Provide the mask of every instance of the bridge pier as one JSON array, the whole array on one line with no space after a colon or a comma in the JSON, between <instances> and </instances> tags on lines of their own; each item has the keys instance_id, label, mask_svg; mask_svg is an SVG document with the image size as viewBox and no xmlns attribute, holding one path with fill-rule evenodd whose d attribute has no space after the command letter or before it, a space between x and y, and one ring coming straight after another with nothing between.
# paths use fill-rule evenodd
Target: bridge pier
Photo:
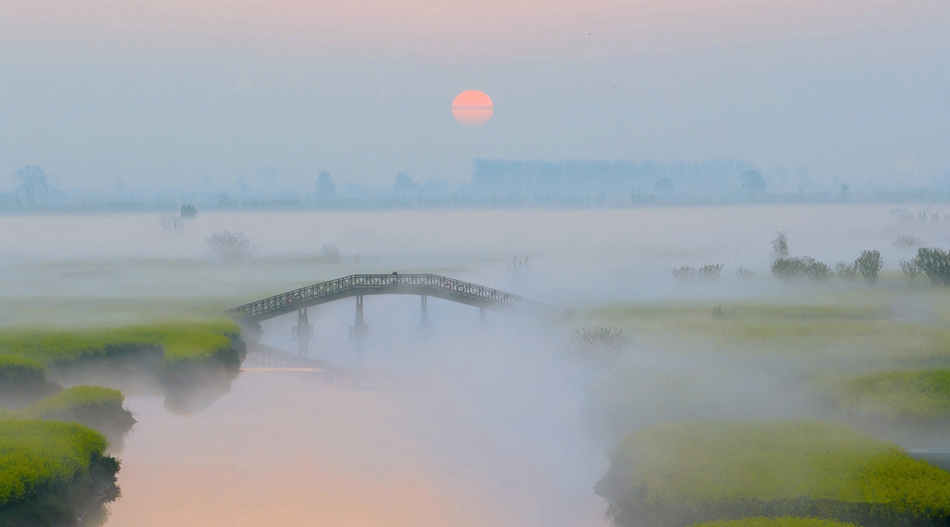
<instances>
[{"instance_id":1,"label":"bridge pier","mask_svg":"<svg viewBox=\"0 0 950 527\"><path fill-rule=\"evenodd\" d=\"M313 333L313 326L308 323L308 308L305 308L298 310L298 321L297 326L292 328L292 338L297 342L300 355L307 356L308 354L309 341L312 337Z\"/></svg>"},{"instance_id":2,"label":"bridge pier","mask_svg":"<svg viewBox=\"0 0 950 527\"><path fill-rule=\"evenodd\" d=\"M427 307L427 295L421 295L421 328L427 328L429 324L429 319Z\"/></svg>"},{"instance_id":3,"label":"bridge pier","mask_svg":"<svg viewBox=\"0 0 950 527\"><path fill-rule=\"evenodd\" d=\"M362 345L368 331L368 325L364 324L363 305L363 295L356 295L356 309L355 322L354 326L350 328L350 339L356 342L357 351L362 351Z\"/></svg>"},{"instance_id":4,"label":"bridge pier","mask_svg":"<svg viewBox=\"0 0 950 527\"><path fill-rule=\"evenodd\" d=\"M480 308L480 321L482 325L485 325L487 321L487 309L485 308Z\"/></svg>"}]
</instances>

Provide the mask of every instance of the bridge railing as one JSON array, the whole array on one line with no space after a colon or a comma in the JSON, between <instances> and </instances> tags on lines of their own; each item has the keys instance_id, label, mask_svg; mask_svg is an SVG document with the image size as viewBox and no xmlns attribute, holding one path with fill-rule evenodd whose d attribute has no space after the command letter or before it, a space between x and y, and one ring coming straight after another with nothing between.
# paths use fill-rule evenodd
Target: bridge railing
<instances>
[{"instance_id":1,"label":"bridge railing","mask_svg":"<svg viewBox=\"0 0 950 527\"><path fill-rule=\"evenodd\" d=\"M250 318L277 311L285 311L298 304L342 293L364 289L377 291L381 288L423 288L472 300L493 303L515 307L543 310L552 307L546 304L489 287L433 274L357 274L318 283L247 304L228 310L230 314Z\"/></svg>"}]
</instances>

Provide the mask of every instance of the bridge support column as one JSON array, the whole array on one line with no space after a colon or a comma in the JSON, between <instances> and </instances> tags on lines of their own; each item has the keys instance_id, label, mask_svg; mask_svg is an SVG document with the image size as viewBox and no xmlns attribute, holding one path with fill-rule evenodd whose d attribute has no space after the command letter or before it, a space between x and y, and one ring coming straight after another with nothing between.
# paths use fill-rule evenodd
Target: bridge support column
<instances>
[{"instance_id":1,"label":"bridge support column","mask_svg":"<svg viewBox=\"0 0 950 527\"><path fill-rule=\"evenodd\" d=\"M428 327L429 323L429 319L427 307L427 295L421 295L421 327L424 328Z\"/></svg>"},{"instance_id":2,"label":"bridge support column","mask_svg":"<svg viewBox=\"0 0 950 527\"><path fill-rule=\"evenodd\" d=\"M356 295L356 309L355 322L354 326L350 328L350 339L356 342L357 352L362 350L363 341L368 333L368 325L364 324L363 307L363 295Z\"/></svg>"},{"instance_id":3,"label":"bridge support column","mask_svg":"<svg viewBox=\"0 0 950 527\"><path fill-rule=\"evenodd\" d=\"M480 321L482 325L485 325L487 320L487 312L486 308L480 308Z\"/></svg>"},{"instance_id":4,"label":"bridge support column","mask_svg":"<svg viewBox=\"0 0 950 527\"><path fill-rule=\"evenodd\" d=\"M313 326L309 324L307 308L304 308L298 311L298 322L296 327L292 328L292 338L297 342L299 353L304 356L308 356L308 351L309 341L312 337L313 333Z\"/></svg>"}]
</instances>

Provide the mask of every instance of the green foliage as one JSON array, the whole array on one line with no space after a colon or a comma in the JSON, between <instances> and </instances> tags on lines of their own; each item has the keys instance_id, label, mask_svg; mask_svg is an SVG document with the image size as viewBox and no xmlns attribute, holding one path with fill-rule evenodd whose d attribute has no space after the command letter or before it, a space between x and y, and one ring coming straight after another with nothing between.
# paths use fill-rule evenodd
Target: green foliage
<instances>
[{"instance_id":1,"label":"green foliage","mask_svg":"<svg viewBox=\"0 0 950 527\"><path fill-rule=\"evenodd\" d=\"M232 346L231 339L240 335L240 326L227 318L202 322L187 322L145 326L135 326L83 331L64 331L21 329L0 330L0 354L14 355L50 365L59 365L89 359L98 359L151 350L163 351L165 359L170 362L190 361L205 362L220 358L228 353Z\"/></svg>"},{"instance_id":2,"label":"green foliage","mask_svg":"<svg viewBox=\"0 0 950 527\"><path fill-rule=\"evenodd\" d=\"M773 275L782 280L789 283L794 282L806 277L814 283L819 283L827 279L832 273L831 268L826 264L806 255L805 257L793 258L785 257L776 259L771 266L771 270Z\"/></svg>"},{"instance_id":3,"label":"green foliage","mask_svg":"<svg viewBox=\"0 0 950 527\"><path fill-rule=\"evenodd\" d=\"M938 248L919 248L917 254L913 260L919 270L928 277L933 285L941 284L945 286L950 286L950 253L946 250Z\"/></svg>"},{"instance_id":4,"label":"green foliage","mask_svg":"<svg viewBox=\"0 0 950 527\"><path fill-rule=\"evenodd\" d=\"M752 517L738 520L708 522L694 525L693 527L856 527L850 523L844 523L832 520L826 520L811 518L781 517L777 518Z\"/></svg>"},{"instance_id":5,"label":"green foliage","mask_svg":"<svg viewBox=\"0 0 950 527\"><path fill-rule=\"evenodd\" d=\"M644 524L664 524L664 515L676 516L667 523L688 525L699 521L762 515L762 511L801 511L827 518L847 520L852 517L891 518L896 514L914 518L950 518L950 474L910 457L900 448L841 425L816 422L706 422L664 423L640 430L626 437L615 451L608 474L597 486L597 492L612 502L616 516L635 510Z\"/></svg>"},{"instance_id":6,"label":"green foliage","mask_svg":"<svg viewBox=\"0 0 950 527\"><path fill-rule=\"evenodd\" d=\"M32 359L7 355L0 355L0 385L45 382L46 366L42 363Z\"/></svg>"},{"instance_id":7,"label":"green foliage","mask_svg":"<svg viewBox=\"0 0 950 527\"><path fill-rule=\"evenodd\" d=\"M76 386L61 391L27 407L18 414L25 418L34 419L78 422L104 433L111 437L120 436L129 430L135 421L130 412L123 407L124 395L118 390L95 386Z\"/></svg>"},{"instance_id":8,"label":"green foliage","mask_svg":"<svg viewBox=\"0 0 950 527\"><path fill-rule=\"evenodd\" d=\"M104 436L84 426L72 423L16 420L0 420L0 511L17 503L70 484L78 476L89 472L92 462L103 457L107 444Z\"/></svg>"},{"instance_id":9,"label":"green foliage","mask_svg":"<svg viewBox=\"0 0 950 527\"><path fill-rule=\"evenodd\" d=\"M883 262L880 251L875 250L864 250L859 257L855 260L855 264L869 286L873 287L876 283L878 279L878 274L883 266Z\"/></svg>"},{"instance_id":10,"label":"green foliage","mask_svg":"<svg viewBox=\"0 0 950 527\"><path fill-rule=\"evenodd\" d=\"M854 409L861 413L874 413L894 418L902 418L916 420L933 420L950 418L950 369L933 369L935 370L902 371L862 376L837 384L829 391L842 408Z\"/></svg>"},{"instance_id":11,"label":"green foliage","mask_svg":"<svg viewBox=\"0 0 950 527\"><path fill-rule=\"evenodd\" d=\"M852 282L854 279L858 271L858 266L854 263L850 263L843 261L841 261L836 264L835 270L838 277L847 282Z\"/></svg>"}]
</instances>

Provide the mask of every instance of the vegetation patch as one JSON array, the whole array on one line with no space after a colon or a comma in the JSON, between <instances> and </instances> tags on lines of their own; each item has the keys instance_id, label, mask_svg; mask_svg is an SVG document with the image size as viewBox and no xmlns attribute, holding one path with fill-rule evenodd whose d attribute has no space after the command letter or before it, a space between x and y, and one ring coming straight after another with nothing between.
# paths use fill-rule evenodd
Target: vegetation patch
<instances>
[{"instance_id":1,"label":"vegetation patch","mask_svg":"<svg viewBox=\"0 0 950 527\"><path fill-rule=\"evenodd\" d=\"M871 413L899 419L922 420L938 420L950 418L950 369L932 369L927 370L891 372L857 377L836 384L830 391L831 395L842 408L852 409L859 413Z\"/></svg>"},{"instance_id":2,"label":"vegetation patch","mask_svg":"<svg viewBox=\"0 0 950 527\"><path fill-rule=\"evenodd\" d=\"M694 525L693 527L857 527L853 524L830 520L811 518L783 517L776 518L756 517L737 520L708 522Z\"/></svg>"},{"instance_id":3,"label":"vegetation patch","mask_svg":"<svg viewBox=\"0 0 950 527\"><path fill-rule=\"evenodd\" d=\"M705 421L681 423L665 423L637 431L624 439L614 453L608 473L594 488L610 502L610 512L619 525L684 527L705 521L787 516L810 517L856 523L865 527L898 525L915 526L946 525L950 520L950 473L914 459L897 446L866 435L845 426L816 422L747 422Z\"/></svg>"},{"instance_id":4,"label":"vegetation patch","mask_svg":"<svg viewBox=\"0 0 950 527\"><path fill-rule=\"evenodd\" d=\"M29 406L20 413L24 418L33 419L78 422L111 436L126 433L136 421L128 410L124 408L124 395L118 390L94 386L79 386L69 388Z\"/></svg>"},{"instance_id":5,"label":"vegetation patch","mask_svg":"<svg viewBox=\"0 0 950 527\"><path fill-rule=\"evenodd\" d=\"M11 329L0 331L0 353L34 360L43 364L61 366L88 360L105 359L150 352L161 353L164 360L171 363L188 362L211 362L240 363L239 352L235 345L241 331L239 325L229 319L217 319L204 322L187 322L79 331L62 331L35 329Z\"/></svg>"},{"instance_id":6,"label":"vegetation patch","mask_svg":"<svg viewBox=\"0 0 950 527\"><path fill-rule=\"evenodd\" d=\"M0 355L0 401L5 408L16 407L30 401L38 399L56 392L61 387L46 380L46 366L42 363L32 359L21 357Z\"/></svg>"},{"instance_id":7,"label":"vegetation patch","mask_svg":"<svg viewBox=\"0 0 950 527\"><path fill-rule=\"evenodd\" d=\"M79 524L77 518L98 502L102 503L116 497L115 476L119 468L119 461L104 454L107 444L103 435L81 425L73 423L9 419L0 421L0 526L67 526Z\"/></svg>"}]
</instances>

